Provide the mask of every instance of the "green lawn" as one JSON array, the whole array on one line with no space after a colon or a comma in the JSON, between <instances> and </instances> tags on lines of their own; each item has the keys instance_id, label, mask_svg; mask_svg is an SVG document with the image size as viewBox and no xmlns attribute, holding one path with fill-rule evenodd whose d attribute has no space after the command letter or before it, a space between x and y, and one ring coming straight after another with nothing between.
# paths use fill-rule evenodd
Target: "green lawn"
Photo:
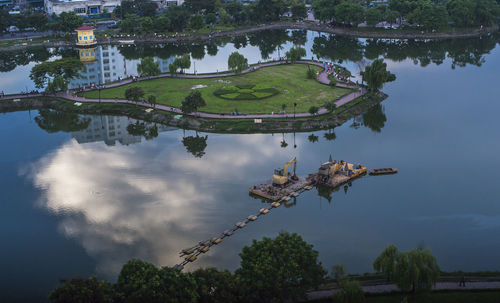
<instances>
[{"instance_id":1,"label":"green lawn","mask_svg":"<svg viewBox=\"0 0 500 303\"><path fill-rule=\"evenodd\" d=\"M216 113L229 113L237 110L242 113L265 113L278 112L283 104L287 105L285 110L293 114L293 103L297 103L296 112L307 112L311 106L323 106L325 101L335 100L339 96L347 95L351 90L324 85L314 80L306 78L307 65L301 64L293 65L283 65L263 68L254 72L237 76L206 79L192 79L166 78L144 81L109 89L101 90L101 97L125 99L125 90L132 85L142 87L147 95L156 95L158 103L176 107L180 107L182 101L194 87L198 87L207 104L200 111ZM279 90L279 94L268 98L257 100L229 100L216 97L213 92L221 88L252 84L258 87L271 87ZM91 91L84 94L86 98L98 99L98 91ZM320 67L310 66L319 71Z\"/></svg>"}]
</instances>

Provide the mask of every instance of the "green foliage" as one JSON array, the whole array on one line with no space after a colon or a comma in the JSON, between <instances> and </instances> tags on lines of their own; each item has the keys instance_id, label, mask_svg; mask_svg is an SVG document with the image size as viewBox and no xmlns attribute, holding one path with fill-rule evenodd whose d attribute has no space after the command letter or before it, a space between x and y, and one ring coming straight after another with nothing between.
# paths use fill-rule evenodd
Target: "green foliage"
<instances>
[{"instance_id":1,"label":"green foliage","mask_svg":"<svg viewBox=\"0 0 500 303\"><path fill-rule=\"evenodd\" d=\"M153 29L157 32L167 32L170 30L171 24L170 20L166 15L162 14L163 15L158 15L157 17L153 19Z\"/></svg>"},{"instance_id":2,"label":"green foliage","mask_svg":"<svg viewBox=\"0 0 500 303\"><path fill-rule=\"evenodd\" d=\"M48 109L39 109L39 115L34 118L39 127L49 133L64 132L75 132L79 131L84 130L89 126L90 122L90 118L83 117L75 113L64 112Z\"/></svg>"},{"instance_id":3,"label":"green foliage","mask_svg":"<svg viewBox=\"0 0 500 303\"><path fill-rule=\"evenodd\" d=\"M323 137L328 141L332 141L336 139L336 135L334 131L332 130L334 129L330 129L328 132L324 133Z\"/></svg>"},{"instance_id":4,"label":"green foliage","mask_svg":"<svg viewBox=\"0 0 500 303\"><path fill-rule=\"evenodd\" d=\"M126 129L129 134L133 136L143 136L146 140L150 140L157 137L158 135L158 127L155 125L150 125L144 122L138 121L137 121L133 124L129 124Z\"/></svg>"},{"instance_id":5,"label":"green foliage","mask_svg":"<svg viewBox=\"0 0 500 303\"><path fill-rule=\"evenodd\" d=\"M296 20L302 20L307 18L307 9L304 2L302 1L297 0L292 3L291 8L292 17Z\"/></svg>"},{"instance_id":6,"label":"green foliage","mask_svg":"<svg viewBox=\"0 0 500 303\"><path fill-rule=\"evenodd\" d=\"M134 14L127 14L124 19L120 22L119 26L121 31L127 33L137 33L141 31L141 26L142 22L140 17Z\"/></svg>"},{"instance_id":7,"label":"green foliage","mask_svg":"<svg viewBox=\"0 0 500 303\"><path fill-rule=\"evenodd\" d=\"M208 13L205 17L205 23L208 24L212 25L216 23L217 21L216 15L213 13Z\"/></svg>"},{"instance_id":8,"label":"green foliage","mask_svg":"<svg viewBox=\"0 0 500 303\"><path fill-rule=\"evenodd\" d=\"M392 245L386 247L384 251L377 257L373 264L373 268L378 272L383 273L386 277L387 281L391 281L394 276L394 272L397 258L399 254L399 251L396 246Z\"/></svg>"},{"instance_id":9,"label":"green foliage","mask_svg":"<svg viewBox=\"0 0 500 303\"><path fill-rule=\"evenodd\" d=\"M228 59L228 68L232 71L238 74L240 73L247 68L248 68L248 60L242 55L237 52L232 52Z\"/></svg>"},{"instance_id":10,"label":"green foliage","mask_svg":"<svg viewBox=\"0 0 500 303\"><path fill-rule=\"evenodd\" d=\"M182 141L183 144L186 148L187 152L191 153L194 157L201 158L204 154L205 156L205 149L207 146L207 142L208 136L204 136L206 137L195 135L197 136L192 136L184 137ZM200 285L197 286L200 287ZM206 295L206 293L203 294Z\"/></svg>"},{"instance_id":11,"label":"green foliage","mask_svg":"<svg viewBox=\"0 0 500 303\"><path fill-rule=\"evenodd\" d=\"M306 73L306 78L309 79L316 79L316 72L313 68L312 70L308 64L308 69Z\"/></svg>"},{"instance_id":12,"label":"green foliage","mask_svg":"<svg viewBox=\"0 0 500 303\"><path fill-rule=\"evenodd\" d=\"M55 25L55 29L59 30L60 31L68 33L72 33L76 28L80 27L83 23L83 17L77 15L73 12L62 12L57 18Z\"/></svg>"},{"instance_id":13,"label":"green foliage","mask_svg":"<svg viewBox=\"0 0 500 303\"><path fill-rule=\"evenodd\" d=\"M414 8L407 16L407 18L410 23L419 24L426 30L437 30L447 25L448 17L448 13L445 7L434 3L429 0L420 0L414 4Z\"/></svg>"},{"instance_id":14,"label":"green foliage","mask_svg":"<svg viewBox=\"0 0 500 303\"><path fill-rule=\"evenodd\" d=\"M295 301L304 297L307 290L311 288L316 287L322 282L325 274L326 273L321 264L317 259L318 255L317 251L313 250L311 245L306 242L296 233L289 234L284 232L274 239L265 237L259 241L253 240L252 246L245 246L240 254L241 260L241 268L236 271L240 288L246 301L253 302L275 302L289 300Z\"/></svg>"},{"instance_id":15,"label":"green foliage","mask_svg":"<svg viewBox=\"0 0 500 303\"><path fill-rule=\"evenodd\" d=\"M385 82L394 81L395 79L395 75L386 70L387 64L383 62L383 59L378 59L373 61L371 65L367 66L364 73L364 78L367 83L369 90L376 91L380 90Z\"/></svg>"},{"instance_id":16,"label":"green foliage","mask_svg":"<svg viewBox=\"0 0 500 303\"><path fill-rule=\"evenodd\" d=\"M30 27L34 27L37 31L42 31L46 30L48 26L49 20L47 16L41 13L34 13L27 16L27 21Z\"/></svg>"},{"instance_id":17,"label":"green foliage","mask_svg":"<svg viewBox=\"0 0 500 303\"><path fill-rule=\"evenodd\" d=\"M61 280L64 284L54 289L49 296L49 301L52 303L66 303L70 302L75 303L111 303L115 302L116 294L110 283L103 281L99 281L94 277L87 278L89 279L75 278L68 280Z\"/></svg>"},{"instance_id":18,"label":"green foliage","mask_svg":"<svg viewBox=\"0 0 500 303\"><path fill-rule=\"evenodd\" d=\"M343 23L348 25L352 25L355 27L364 20L364 11L363 7L359 4L351 2L344 1L335 7L335 11L336 17L337 22Z\"/></svg>"},{"instance_id":19,"label":"green foliage","mask_svg":"<svg viewBox=\"0 0 500 303\"><path fill-rule=\"evenodd\" d=\"M73 78L79 77L79 73L84 67L83 63L77 58L70 57L68 58L64 58L52 61L48 61L35 65L31 70L30 74L30 78L35 84L36 88L42 88L45 84L49 77L55 78L59 76L66 82Z\"/></svg>"},{"instance_id":20,"label":"green foliage","mask_svg":"<svg viewBox=\"0 0 500 303\"><path fill-rule=\"evenodd\" d=\"M141 87L137 86L133 86L128 88L125 90L125 97L127 100L131 100L137 102L142 98L143 98L145 94L143 89Z\"/></svg>"},{"instance_id":21,"label":"green foliage","mask_svg":"<svg viewBox=\"0 0 500 303\"><path fill-rule=\"evenodd\" d=\"M362 115L363 125L369 128L373 131L379 133L380 133L382 128L384 127L385 123L387 120L387 118L383 110L383 108L381 104L377 104L371 108Z\"/></svg>"},{"instance_id":22,"label":"green foliage","mask_svg":"<svg viewBox=\"0 0 500 303\"><path fill-rule=\"evenodd\" d=\"M202 15L198 14L194 15L193 14L190 18L190 22L189 23L191 28L195 30L198 30L204 27L204 19Z\"/></svg>"},{"instance_id":23,"label":"green foliage","mask_svg":"<svg viewBox=\"0 0 500 303\"><path fill-rule=\"evenodd\" d=\"M306 55L306 51L304 48L300 47L293 47L288 51L286 53L287 60L290 60L292 64L296 63L296 62Z\"/></svg>"},{"instance_id":24,"label":"green foliage","mask_svg":"<svg viewBox=\"0 0 500 303\"><path fill-rule=\"evenodd\" d=\"M312 143L318 142L319 138L318 136L313 133L314 134L309 135L308 137L308 141Z\"/></svg>"},{"instance_id":25,"label":"green foliage","mask_svg":"<svg viewBox=\"0 0 500 303\"><path fill-rule=\"evenodd\" d=\"M181 109L183 113L189 113L196 112L198 108L206 105L206 103L202 96L200 91L198 90L192 90L189 95L185 97L185 98L182 102Z\"/></svg>"},{"instance_id":26,"label":"green foliage","mask_svg":"<svg viewBox=\"0 0 500 303\"><path fill-rule=\"evenodd\" d=\"M317 19L323 22L331 22L336 16L336 6L341 3L341 0L315 0L312 4L314 16Z\"/></svg>"},{"instance_id":27,"label":"green foliage","mask_svg":"<svg viewBox=\"0 0 500 303\"><path fill-rule=\"evenodd\" d=\"M189 12L185 6L174 6L169 8L166 14L166 16L170 19L171 25L170 31L181 31L186 28L188 22L190 17L190 13Z\"/></svg>"},{"instance_id":28,"label":"green foliage","mask_svg":"<svg viewBox=\"0 0 500 303\"><path fill-rule=\"evenodd\" d=\"M156 76L160 74L161 72L158 63L154 61L153 57L146 57L141 60L137 67L137 70L140 75L144 77Z\"/></svg>"},{"instance_id":29,"label":"green foliage","mask_svg":"<svg viewBox=\"0 0 500 303\"><path fill-rule=\"evenodd\" d=\"M142 19L141 28L142 32L147 33L151 32L153 28L153 19L150 17L145 17Z\"/></svg>"},{"instance_id":30,"label":"green foliage","mask_svg":"<svg viewBox=\"0 0 500 303\"><path fill-rule=\"evenodd\" d=\"M172 64L175 69L174 68L174 72L178 69L180 68L183 72L185 68L186 69L189 69L191 65L191 60L189 54L185 54L180 57L177 57Z\"/></svg>"},{"instance_id":31,"label":"green foliage","mask_svg":"<svg viewBox=\"0 0 500 303\"><path fill-rule=\"evenodd\" d=\"M365 298L364 293L358 281L350 280L352 279L347 279L340 284L340 288L339 292L335 293L333 297L334 302L345 303L361 303L365 302Z\"/></svg>"},{"instance_id":32,"label":"green foliage","mask_svg":"<svg viewBox=\"0 0 500 303\"><path fill-rule=\"evenodd\" d=\"M279 90L272 87L266 87L258 86L261 88L254 88L255 86L254 84L250 84L244 85L225 87L218 89L213 92L214 95L220 98L231 100L258 100L268 98L273 96L279 94Z\"/></svg>"},{"instance_id":33,"label":"green foliage","mask_svg":"<svg viewBox=\"0 0 500 303\"><path fill-rule=\"evenodd\" d=\"M381 22L383 18L382 14L379 9L375 8L371 8L367 10L366 11L366 19L367 25L371 26L375 26L377 23Z\"/></svg>"},{"instance_id":34,"label":"green foliage","mask_svg":"<svg viewBox=\"0 0 500 303\"><path fill-rule=\"evenodd\" d=\"M260 22L270 22L274 21L279 20L280 16L287 10L287 6L285 5L284 0L258 0L256 4L253 5L253 11L252 16L253 20Z\"/></svg>"},{"instance_id":35,"label":"green foliage","mask_svg":"<svg viewBox=\"0 0 500 303\"><path fill-rule=\"evenodd\" d=\"M236 302L237 298L235 292L236 289L235 284L235 280L232 274L228 270L220 271L215 268L207 268L205 269L199 269L193 272L192 271L192 276L196 282L197 286L197 291L199 295L198 303L217 303Z\"/></svg>"},{"instance_id":36,"label":"green foliage","mask_svg":"<svg viewBox=\"0 0 500 303\"><path fill-rule=\"evenodd\" d=\"M46 89L46 92L54 94L55 93L61 91L65 91L67 90L69 85L69 81L65 80L62 76L57 76L53 79L48 81Z\"/></svg>"},{"instance_id":37,"label":"green foliage","mask_svg":"<svg viewBox=\"0 0 500 303\"><path fill-rule=\"evenodd\" d=\"M440 270L436 259L432 254L430 250L412 249L414 250L398 254L394 272L394 279L398 287L403 291L410 291L414 292L430 290L439 278Z\"/></svg>"},{"instance_id":38,"label":"green foliage","mask_svg":"<svg viewBox=\"0 0 500 303\"><path fill-rule=\"evenodd\" d=\"M10 24L10 15L9 15L7 10L1 9L0 10L0 33L6 31L8 28Z\"/></svg>"},{"instance_id":39,"label":"green foliage","mask_svg":"<svg viewBox=\"0 0 500 303\"><path fill-rule=\"evenodd\" d=\"M327 103L325 107L329 112L333 112L337 107L338 106L334 103L336 102L330 101L328 102Z\"/></svg>"},{"instance_id":40,"label":"green foliage","mask_svg":"<svg viewBox=\"0 0 500 303\"><path fill-rule=\"evenodd\" d=\"M194 280L188 275L184 274L177 270L167 267L159 269L150 263L134 259L124 265L119 275L116 287L122 298L123 303L140 303L144 302L159 303L196 302L198 296L196 292L196 285Z\"/></svg>"},{"instance_id":41,"label":"green foliage","mask_svg":"<svg viewBox=\"0 0 500 303\"><path fill-rule=\"evenodd\" d=\"M316 113L319 111L319 107L315 106L311 106L308 111L311 115L317 114Z\"/></svg>"},{"instance_id":42,"label":"green foliage","mask_svg":"<svg viewBox=\"0 0 500 303\"><path fill-rule=\"evenodd\" d=\"M152 107L156 107L155 106L157 102L157 99L155 95L150 95L147 97L147 101Z\"/></svg>"}]
</instances>

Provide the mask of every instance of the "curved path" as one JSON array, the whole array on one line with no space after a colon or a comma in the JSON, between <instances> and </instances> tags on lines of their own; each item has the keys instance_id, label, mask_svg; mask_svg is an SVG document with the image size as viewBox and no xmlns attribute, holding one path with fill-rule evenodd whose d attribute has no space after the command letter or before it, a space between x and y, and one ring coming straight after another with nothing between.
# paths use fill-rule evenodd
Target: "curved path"
<instances>
[{"instance_id":1,"label":"curved path","mask_svg":"<svg viewBox=\"0 0 500 303\"><path fill-rule=\"evenodd\" d=\"M280 114L260 114L238 115L231 115L201 112L196 112L189 114L197 117L219 119L243 119L278 118L301 117L309 117L328 113L327 108L321 107L316 114L304 113L300 113L292 114L288 113ZM184 114L179 108L158 104L153 107L148 103L144 102L136 102L123 99L89 99L71 94L63 93L57 93L56 96L77 102L86 103L110 103L131 104L149 108L153 108L177 114ZM189 74L184 74L172 76L171 74L163 74L158 76L137 78L137 81L143 81L147 80L171 77L195 79L225 77L233 76L237 74L230 72L222 72L224 73L195 75ZM337 83L336 86L344 88L355 89L359 89L342 97L335 101L336 106L339 107L357 98L366 93L366 88L361 88L353 87L346 84L341 84ZM252 66L244 70L241 74L249 73L264 67L288 64L284 61L277 61L275 62L264 63ZM20 99L34 97L40 97L44 94L25 94L21 95L10 95L3 98L11 99ZM103 89L116 87L132 83L130 79L119 82L103 85ZM330 85L327 72L323 71L318 76L318 81L323 84ZM304 64L311 64L322 67L322 63L313 61L297 61L297 63ZM85 91L96 90L94 89L87 89Z\"/></svg>"},{"instance_id":2,"label":"curved path","mask_svg":"<svg viewBox=\"0 0 500 303\"><path fill-rule=\"evenodd\" d=\"M454 290L458 291L469 290L489 290L500 289L500 281L474 281L472 282L466 282L466 286L462 287L456 282L437 282L433 289L435 291L449 291ZM400 291L398 287L394 284L380 284L376 285L361 286L365 294L387 294ZM333 294L337 293L340 289L332 289L328 290L324 290L312 291L307 294L307 300L315 300L326 299L331 298Z\"/></svg>"}]
</instances>

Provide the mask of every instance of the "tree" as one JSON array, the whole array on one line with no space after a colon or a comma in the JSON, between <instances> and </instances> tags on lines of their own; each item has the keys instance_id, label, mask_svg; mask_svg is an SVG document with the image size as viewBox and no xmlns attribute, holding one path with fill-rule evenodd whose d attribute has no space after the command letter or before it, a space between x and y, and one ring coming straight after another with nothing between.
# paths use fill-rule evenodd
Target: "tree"
<instances>
[{"instance_id":1,"label":"tree","mask_svg":"<svg viewBox=\"0 0 500 303\"><path fill-rule=\"evenodd\" d=\"M201 92L198 90L192 90L189 95L185 97L185 98L182 102L181 108L182 112L187 114L189 113L196 112L198 108L206 105L205 101L202 97Z\"/></svg>"},{"instance_id":2,"label":"tree","mask_svg":"<svg viewBox=\"0 0 500 303\"><path fill-rule=\"evenodd\" d=\"M207 146L207 142L208 136L204 136L206 137L195 135L197 136L192 136L184 137L182 141L183 144L186 148L187 152L191 153L194 157L201 158L204 154L205 156L205 150Z\"/></svg>"},{"instance_id":3,"label":"tree","mask_svg":"<svg viewBox=\"0 0 500 303\"><path fill-rule=\"evenodd\" d=\"M207 268L205 269L199 269L193 272L192 271L192 276L196 282L199 296L199 303L214 303L237 302L235 280L232 274L228 270L220 271L215 268Z\"/></svg>"},{"instance_id":4,"label":"tree","mask_svg":"<svg viewBox=\"0 0 500 303\"><path fill-rule=\"evenodd\" d=\"M155 95L149 95L146 100L153 108L155 107L157 103L157 99Z\"/></svg>"},{"instance_id":5,"label":"tree","mask_svg":"<svg viewBox=\"0 0 500 303\"><path fill-rule=\"evenodd\" d=\"M205 23L211 25L215 24L217 21L216 15L213 13L208 13L205 18Z\"/></svg>"},{"instance_id":6,"label":"tree","mask_svg":"<svg viewBox=\"0 0 500 303\"><path fill-rule=\"evenodd\" d=\"M216 1L214 0L185 0L185 6L188 7L191 12L196 13L200 12L203 10L205 10L209 12L213 12L215 8Z\"/></svg>"},{"instance_id":7,"label":"tree","mask_svg":"<svg viewBox=\"0 0 500 303\"><path fill-rule=\"evenodd\" d=\"M297 61L299 60L306 55L306 51L304 48L300 47L293 47L288 51L286 53L287 60L291 60L290 61L293 65Z\"/></svg>"},{"instance_id":8,"label":"tree","mask_svg":"<svg viewBox=\"0 0 500 303\"><path fill-rule=\"evenodd\" d=\"M34 13L29 15L28 14L27 20L30 26L35 28L37 31L41 31L45 30L48 26L49 21L48 17L43 14L39 13Z\"/></svg>"},{"instance_id":9,"label":"tree","mask_svg":"<svg viewBox=\"0 0 500 303\"><path fill-rule=\"evenodd\" d=\"M248 68L248 60L242 55L237 52L232 52L228 59L228 69L238 74L242 72L244 70Z\"/></svg>"},{"instance_id":10,"label":"tree","mask_svg":"<svg viewBox=\"0 0 500 303\"><path fill-rule=\"evenodd\" d=\"M319 107L315 106L311 106L308 111L311 115L315 115L319 110Z\"/></svg>"},{"instance_id":11,"label":"tree","mask_svg":"<svg viewBox=\"0 0 500 303\"><path fill-rule=\"evenodd\" d=\"M347 303L361 303L365 302L365 298L363 290L360 285L358 281L356 281L349 279L347 279L340 284L340 291L334 294L333 297L334 302Z\"/></svg>"},{"instance_id":12,"label":"tree","mask_svg":"<svg viewBox=\"0 0 500 303\"><path fill-rule=\"evenodd\" d=\"M398 254L394 274L394 279L398 287L403 291L411 291L414 293L420 291L426 291L431 289L432 287L439 279L440 271L436 258L434 257L429 249L425 250L419 249L414 249L410 251Z\"/></svg>"},{"instance_id":13,"label":"tree","mask_svg":"<svg viewBox=\"0 0 500 303\"><path fill-rule=\"evenodd\" d=\"M35 121L39 127L49 133L64 132L75 132L87 129L91 121L90 118L83 117L75 113L72 113L43 108L39 110L39 115L34 118Z\"/></svg>"},{"instance_id":14,"label":"tree","mask_svg":"<svg viewBox=\"0 0 500 303\"><path fill-rule=\"evenodd\" d=\"M359 23L363 22L364 18L364 9L360 4L344 1L335 7L336 20L347 25L352 25L355 27L357 27Z\"/></svg>"},{"instance_id":15,"label":"tree","mask_svg":"<svg viewBox=\"0 0 500 303\"><path fill-rule=\"evenodd\" d=\"M373 268L378 272L380 272L385 275L388 282L394 278L394 274L396 262L399 255L399 251L396 246L392 245L386 247L384 251L376 258L373 264Z\"/></svg>"},{"instance_id":16,"label":"tree","mask_svg":"<svg viewBox=\"0 0 500 303\"><path fill-rule=\"evenodd\" d=\"M46 61L38 64L34 66L31 70L30 74L30 78L35 84L36 88L43 88L49 78L55 78L59 76L66 82L73 78L79 77L79 71L85 68L82 62L77 58L71 57L50 61Z\"/></svg>"},{"instance_id":17,"label":"tree","mask_svg":"<svg viewBox=\"0 0 500 303\"><path fill-rule=\"evenodd\" d=\"M280 16L284 13L287 8L283 0L258 0L256 4L254 5L253 10L253 16L256 21L267 22L279 20Z\"/></svg>"},{"instance_id":18,"label":"tree","mask_svg":"<svg viewBox=\"0 0 500 303\"><path fill-rule=\"evenodd\" d=\"M152 31L153 27L153 19L150 17L144 17L143 19L142 17L141 28L142 32L144 33L148 33Z\"/></svg>"},{"instance_id":19,"label":"tree","mask_svg":"<svg viewBox=\"0 0 500 303\"><path fill-rule=\"evenodd\" d=\"M494 24L496 20L500 13L500 2L495 2L495 0L476 0L475 3L474 13L475 21L476 25L490 26L490 25Z\"/></svg>"},{"instance_id":20,"label":"tree","mask_svg":"<svg viewBox=\"0 0 500 303\"><path fill-rule=\"evenodd\" d=\"M146 17L152 17L155 15L157 8L158 10L158 5L154 2L151 0L134 0L134 5L136 8L139 14Z\"/></svg>"},{"instance_id":21,"label":"tree","mask_svg":"<svg viewBox=\"0 0 500 303\"><path fill-rule=\"evenodd\" d=\"M147 77L156 76L160 74L161 72L158 63L154 61L153 57L148 56L148 57L143 58L137 67L137 70L141 77Z\"/></svg>"},{"instance_id":22,"label":"tree","mask_svg":"<svg viewBox=\"0 0 500 303\"><path fill-rule=\"evenodd\" d=\"M171 23L169 18L165 15L160 15L153 19L153 27L156 32L168 32L171 26Z\"/></svg>"},{"instance_id":23,"label":"tree","mask_svg":"<svg viewBox=\"0 0 500 303\"><path fill-rule=\"evenodd\" d=\"M380 90L385 82L395 81L396 77L395 75L386 70L387 64L383 62L383 59L378 59L373 61L371 65L370 65L365 68L364 77L367 83L368 87L371 91L376 91Z\"/></svg>"},{"instance_id":24,"label":"tree","mask_svg":"<svg viewBox=\"0 0 500 303\"><path fill-rule=\"evenodd\" d=\"M382 128L384 127L387 120L386 116L382 107L381 104L377 104L364 113L362 116L363 125L367 127L373 131L377 133L380 133Z\"/></svg>"},{"instance_id":25,"label":"tree","mask_svg":"<svg viewBox=\"0 0 500 303\"><path fill-rule=\"evenodd\" d=\"M371 26L375 26L377 24L381 21L382 21L382 14L379 9L373 8L369 8L371 9L366 10L366 19L367 25Z\"/></svg>"},{"instance_id":26,"label":"tree","mask_svg":"<svg viewBox=\"0 0 500 303\"><path fill-rule=\"evenodd\" d=\"M292 15L295 20L302 20L307 18L307 9L304 2L297 0L293 2L291 6L291 11Z\"/></svg>"},{"instance_id":27,"label":"tree","mask_svg":"<svg viewBox=\"0 0 500 303\"><path fill-rule=\"evenodd\" d=\"M194 30L198 30L204 27L204 20L202 15L197 14L190 17L190 23L189 21L190 27Z\"/></svg>"},{"instance_id":28,"label":"tree","mask_svg":"<svg viewBox=\"0 0 500 303\"><path fill-rule=\"evenodd\" d=\"M190 13L189 12L185 6L174 6L169 8L166 14L166 16L170 19L171 25L170 30L173 31L183 31L186 27L190 17Z\"/></svg>"},{"instance_id":29,"label":"tree","mask_svg":"<svg viewBox=\"0 0 500 303\"><path fill-rule=\"evenodd\" d=\"M80 303L86 303L90 302L97 303L113 303L116 297L116 293L110 283L103 281L99 281L94 277L87 278L89 279L75 278L68 280L60 280L64 285L56 287L50 294L49 299L51 303L65 303L69 302Z\"/></svg>"},{"instance_id":30,"label":"tree","mask_svg":"<svg viewBox=\"0 0 500 303\"><path fill-rule=\"evenodd\" d=\"M333 112L337 107L336 103L334 101L330 101L326 103L325 107L329 112Z\"/></svg>"},{"instance_id":31,"label":"tree","mask_svg":"<svg viewBox=\"0 0 500 303\"><path fill-rule=\"evenodd\" d=\"M83 23L83 17L77 15L73 12L62 12L57 18L57 20L55 26L56 30L61 31L67 33L72 33L76 28L80 27Z\"/></svg>"},{"instance_id":32,"label":"tree","mask_svg":"<svg viewBox=\"0 0 500 303\"><path fill-rule=\"evenodd\" d=\"M429 30L439 29L446 26L448 18L448 14L445 8L441 5L436 4L428 0L420 0L414 3L414 9L407 15L407 19L410 23L417 24L421 25L424 29Z\"/></svg>"},{"instance_id":33,"label":"tree","mask_svg":"<svg viewBox=\"0 0 500 303\"><path fill-rule=\"evenodd\" d=\"M69 81L65 80L62 76L59 75L48 81L46 89L46 92L53 94L60 91L65 91L67 90L69 85Z\"/></svg>"},{"instance_id":34,"label":"tree","mask_svg":"<svg viewBox=\"0 0 500 303\"><path fill-rule=\"evenodd\" d=\"M122 32L131 33L135 33L140 31L142 22L141 18L135 14L127 14L123 20L119 23L120 29Z\"/></svg>"},{"instance_id":35,"label":"tree","mask_svg":"<svg viewBox=\"0 0 500 303\"><path fill-rule=\"evenodd\" d=\"M334 131L332 130L334 129L329 129L329 131L325 133L323 134L325 135L323 135L326 140L331 141L335 140L336 139L336 135Z\"/></svg>"},{"instance_id":36,"label":"tree","mask_svg":"<svg viewBox=\"0 0 500 303\"><path fill-rule=\"evenodd\" d=\"M136 102L136 105L140 99L143 98L145 93L144 92L142 88L138 86L134 86L127 88L125 91L125 97L127 100L131 100Z\"/></svg>"},{"instance_id":37,"label":"tree","mask_svg":"<svg viewBox=\"0 0 500 303\"><path fill-rule=\"evenodd\" d=\"M139 260L133 259L124 265L120 273L116 284L116 288L122 297L124 303L132 303L149 302L153 303L196 302L197 298L195 281L188 275L184 274L177 270L167 267L160 269L156 268L153 264Z\"/></svg>"},{"instance_id":38,"label":"tree","mask_svg":"<svg viewBox=\"0 0 500 303\"><path fill-rule=\"evenodd\" d=\"M308 136L308 141L312 143L318 142L319 138L318 136L314 135L314 133Z\"/></svg>"},{"instance_id":39,"label":"tree","mask_svg":"<svg viewBox=\"0 0 500 303\"><path fill-rule=\"evenodd\" d=\"M174 61L174 65L176 66L182 70L183 73L185 69L189 69L191 65L191 60L189 54L185 54L180 57L177 57Z\"/></svg>"},{"instance_id":40,"label":"tree","mask_svg":"<svg viewBox=\"0 0 500 303\"><path fill-rule=\"evenodd\" d=\"M3 9L0 9L0 33L6 31L8 28L10 24L10 15L9 15L7 10Z\"/></svg>"},{"instance_id":41,"label":"tree","mask_svg":"<svg viewBox=\"0 0 500 303\"><path fill-rule=\"evenodd\" d=\"M447 10L449 15L454 22L456 26L461 27L471 26L475 23L474 8L474 4L472 0L449 0L446 5Z\"/></svg>"},{"instance_id":42,"label":"tree","mask_svg":"<svg viewBox=\"0 0 500 303\"><path fill-rule=\"evenodd\" d=\"M331 22L336 16L336 6L342 1L340 0L315 0L312 4L313 11L314 15L315 18L323 22Z\"/></svg>"},{"instance_id":43,"label":"tree","mask_svg":"<svg viewBox=\"0 0 500 303\"><path fill-rule=\"evenodd\" d=\"M305 298L306 290L316 287L322 282L326 273L318 259L318 252L312 249L312 245L304 241L298 234L282 232L274 239L265 237L259 241L253 240L252 246L245 246L240 254L241 260L241 268L236 271L240 288L246 300L252 302L274 302L291 300L296 301L301 298Z\"/></svg>"}]
</instances>

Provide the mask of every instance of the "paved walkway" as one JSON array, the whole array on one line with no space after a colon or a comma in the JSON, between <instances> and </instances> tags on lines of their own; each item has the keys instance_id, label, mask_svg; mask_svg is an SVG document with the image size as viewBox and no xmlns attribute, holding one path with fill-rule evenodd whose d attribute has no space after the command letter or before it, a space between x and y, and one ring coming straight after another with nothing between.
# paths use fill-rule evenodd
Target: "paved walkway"
<instances>
[{"instance_id":1,"label":"paved walkway","mask_svg":"<svg viewBox=\"0 0 500 303\"><path fill-rule=\"evenodd\" d=\"M450 290L455 290L459 291L466 290L483 290L500 289L500 282L496 281L485 281L481 282L467 282L465 287L460 287L457 282L438 282L433 289L437 291ZM385 293L398 292L400 291L395 284L382 284L379 285L362 286L363 291L367 294L381 294ZM339 291L338 289L332 289L330 290L311 291L307 295L308 300L316 300L330 298L335 293Z\"/></svg>"},{"instance_id":2,"label":"paved walkway","mask_svg":"<svg viewBox=\"0 0 500 303\"><path fill-rule=\"evenodd\" d=\"M214 113L198 112L191 113L191 115L204 118L231 119L236 119L247 118L251 119L272 118L308 117L329 113L326 108L321 107L315 115L309 113L285 114L260 114L238 115L218 114ZM151 104L144 102L136 102L123 99L89 99L71 94L59 93L55 96L78 102L85 103L109 103L132 104L148 108L152 108ZM192 79L225 77L234 76L236 73L228 72L216 74L203 74L199 75L185 74L176 75L173 77L182 78L188 78ZM361 89L346 95L335 101L336 106L339 107L353 100L366 93L366 89L362 88ZM278 61L274 62L264 63L250 67L241 73L244 74L266 67L287 64L285 61ZM165 105L158 104L153 108L179 114L183 114L181 109ZM18 99L43 96L43 94L23 94L21 95L10 95L5 97L11 99ZM131 78L120 82L103 85L103 89L108 88L116 87L132 83ZM322 71L318 76L318 81L328 85L330 81L326 72ZM161 78L172 77L170 74L163 74L158 76L137 78L137 81L142 81ZM322 67L322 63L313 61L297 61L297 63L306 64L312 64ZM343 88L356 89L358 88L338 83L335 85ZM84 90L86 91L95 90L95 88Z\"/></svg>"}]
</instances>

